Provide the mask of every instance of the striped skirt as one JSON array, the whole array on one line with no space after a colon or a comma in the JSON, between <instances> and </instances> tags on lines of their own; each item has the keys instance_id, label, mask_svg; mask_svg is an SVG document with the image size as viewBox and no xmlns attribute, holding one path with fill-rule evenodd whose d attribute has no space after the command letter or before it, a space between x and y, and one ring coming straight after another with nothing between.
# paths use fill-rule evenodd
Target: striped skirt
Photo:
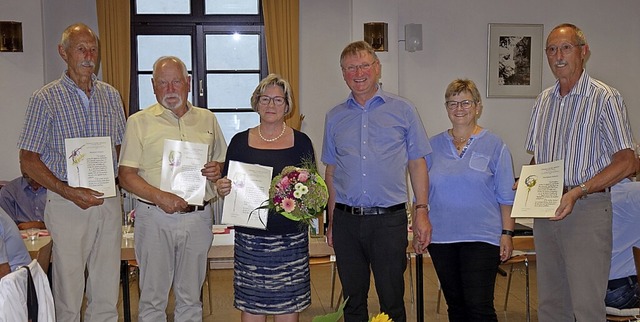
<instances>
[{"instance_id":1,"label":"striped skirt","mask_svg":"<svg viewBox=\"0 0 640 322\"><path fill-rule=\"evenodd\" d=\"M307 232L282 235L266 236L259 236L237 232L235 236L234 267L234 306L240 310L251 314L274 315L300 312L309 306L311 301L309 263L308 236Z\"/></svg>"}]
</instances>

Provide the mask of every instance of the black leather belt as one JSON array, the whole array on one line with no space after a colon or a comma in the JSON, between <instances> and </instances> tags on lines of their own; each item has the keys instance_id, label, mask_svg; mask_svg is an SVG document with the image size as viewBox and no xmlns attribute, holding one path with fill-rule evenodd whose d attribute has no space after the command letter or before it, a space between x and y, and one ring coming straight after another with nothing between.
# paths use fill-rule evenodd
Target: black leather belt
<instances>
[{"instance_id":1,"label":"black leather belt","mask_svg":"<svg viewBox=\"0 0 640 322\"><path fill-rule=\"evenodd\" d=\"M564 186L563 189L563 194L564 194L573 189L577 187L578 188L581 186L577 185L575 186ZM589 191L589 194L594 193L601 193L610 192L610 187L608 187L606 188L601 190L595 191Z\"/></svg>"},{"instance_id":2,"label":"black leather belt","mask_svg":"<svg viewBox=\"0 0 640 322\"><path fill-rule=\"evenodd\" d=\"M339 203L335 203L335 208L353 215L380 215L387 214L406 209L406 204L404 203L399 204L388 207L354 207Z\"/></svg>"},{"instance_id":3,"label":"black leather belt","mask_svg":"<svg viewBox=\"0 0 640 322\"><path fill-rule=\"evenodd\" d=\"M194 205L189 205L185 210L180 212L181 213L188 213L196 211L201 211L205 209L205 208L209 203L209 201L205 201L202 206ZM138 201L151 206L156 206L158 205L139 199L137 199Z\"/></svg>"},{"instance_id":4,"label":"black leather belt","mask_svg":"<svg viewBox=\"0 0 640 322\"><path fill-rule=\"evenodd\" d=\"M632 286L634 284L638 282L637 277L637 275L633 275L631 276L625 277L612 280L610 280L609 279L607 289L612 290L628 285Z\"/></svg>"}]
</instances>

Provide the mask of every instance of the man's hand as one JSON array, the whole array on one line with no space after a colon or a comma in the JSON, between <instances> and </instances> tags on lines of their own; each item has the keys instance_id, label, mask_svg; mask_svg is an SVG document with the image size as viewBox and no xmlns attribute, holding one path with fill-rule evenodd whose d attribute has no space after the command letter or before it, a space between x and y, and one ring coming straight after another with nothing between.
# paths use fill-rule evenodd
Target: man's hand
<instances>
[{"instance_id":1,"label":"man's hand","mask_svg":"<svg viewBox=\"0 0 640 322\"><path fill-rule=\"evenodd\" d=\"M215 183L217 180L221 178L222 163L221 163L214 161L210 161L204 165L204 167L201 171L202 175L206 177L207 179L208 180Z\"/></svg>"},{"instance_id":2,"label":"man's hand","mask_svg":"<svg viewBox=\"0 0 640 322\"><path fill-rule=\"evenodd\" d=\"M71 187L65 184L65 186L61 189L62 193L61 195L75 204L82 209L86 210L87 209L94 206L98 206L103 204L104 200L98 197L103 196L103 193L88 188L78 187Z\"/></svg>"},{"instance_id":3,"label":"man's hand","mask_svg":"<svg viewBox=\"0 0 640 322\"><path fill-rule=\"evenodd\" d=\"M156 205L160 207L165 213L170 214L185 211L189 206L187 202L182 198L172 193L161 191L157 196L155 200Z\"/></svg>"},{"instance_id":4,"label":"man's hand","mask_svg":"<svg viewBox=\"0 0 640 322\"><path fill-rule=\"evenodd\" d=\"M582 192L580 188L574 188L563 195L561 199L560 204L556 210L555 215L548 220L554 221L558 221L563 219L571 213L574 206L577 200L582 196Z\"/></svg>"},{"instance_id":5,"label":"man's hand","mask_svg":"<svg viewBox=\"0 0 640 322\"><path fill-rule=\"evenodd\" d=\"M6 263L1 263L0 266L0 278L1 278L10 273L11 271L10 267L8 263L8 262Z\"/></svg>"},{"instance_id":6,"label":"man's hand","mask_svg":"<svg viewBox=\"0 0 640 322\"><path fill-rule=\"evenodd\" d=\"M218 179L215 184L216 185L216 189L219 196L223 197L227 196L230 192L232 187L232 182L226 176L223 178Z\"/></svg>"},{"instance_id":7,"label":"man's hand","mask_svg":"<svg viewBox=\"0 0 640 322\"><path fill-rule=\"evenodd\" d=\"M328 246L333 247L333 242L332 229L332 225L329 225L326 232L326 241L328 245Z\"/></svg>"},{"instance_id":8,"label":"man's hand","mask_svg":"<svg viewBox=\"0 0 640 322\"><path fill-rule=\"evenodd\" d=\"M417 208L419 209L414 209L412 231L413 231L413 243L414 249L417 254L422 254L426 253L427 246L430 244L432 235L432 226L428 217L428 213L425 208Z\"/></svg>"}]
</instances>

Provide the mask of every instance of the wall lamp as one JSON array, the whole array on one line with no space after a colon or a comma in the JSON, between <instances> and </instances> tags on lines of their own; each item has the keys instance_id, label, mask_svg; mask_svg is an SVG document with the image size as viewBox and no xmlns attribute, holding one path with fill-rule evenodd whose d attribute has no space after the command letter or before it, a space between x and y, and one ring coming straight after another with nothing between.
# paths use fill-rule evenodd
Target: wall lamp
<instances>
[{"instance_id":1,"label":"wall lamp","mask_svg":"<svg viewBox=\"0 0 640 322\"><path fill-rule=\"evenodd\" d=\"M384 52L388 51L388 24L384 22L369 22L364 24L364 40L368 43L373 47L374 51L380 52Z\"/></svg>"},{"instance_id":2,"label":"wall lamp","mask_svg":"<svg viewBox=\"0 0 640 322\"><path fill-rule=\"evenodd\" d=\"M13 21L0 21L0 52L23 52L22 29L22 23Z\"/></svg>"}]
</instances>

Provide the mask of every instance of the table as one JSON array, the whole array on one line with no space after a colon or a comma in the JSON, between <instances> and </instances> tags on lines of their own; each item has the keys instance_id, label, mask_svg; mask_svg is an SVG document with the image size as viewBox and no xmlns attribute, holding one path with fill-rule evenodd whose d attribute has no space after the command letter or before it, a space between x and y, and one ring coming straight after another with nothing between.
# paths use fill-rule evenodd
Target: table
<instances>
[{"instance_id":1,"label":"table","mask_svg":"<svg viewBox=\"0 0 640 322\"><path fill-rule=\"evenodd\" d=\"M32 259L36 259L38 251L44 246L50 242L51 240L51 236L40 236L37 240L33 241L31 241L25 238L23 240L26 247Z\"/></svg>"}]
</instances>

